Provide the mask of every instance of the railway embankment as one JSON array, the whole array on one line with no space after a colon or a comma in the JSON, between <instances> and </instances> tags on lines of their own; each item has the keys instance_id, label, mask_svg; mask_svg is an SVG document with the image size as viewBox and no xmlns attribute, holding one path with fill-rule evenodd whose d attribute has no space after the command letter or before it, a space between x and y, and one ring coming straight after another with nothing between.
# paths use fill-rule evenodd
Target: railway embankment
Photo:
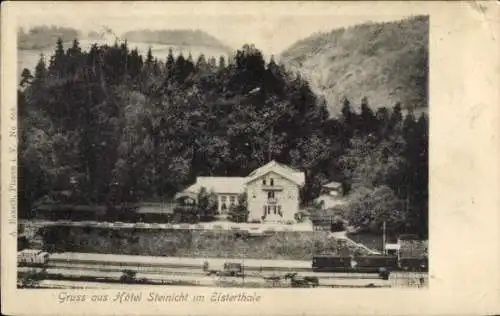
<instances>
[{"instance_id":1,"label":"railway embankment","mask_svg":"<svg viewBox=\"0 0 500 316\"><path fill-rule=\"evenodd\" d=\"M244 231L238 230L211 230L171 229L107 227L72 226L64 225L50 225L37 228L37 233L32 235L32 240L43 241L35 246L51 252L72 252L131 255L208 258L244 258L282 260L311 260L313 255L324 253L346 256L353 254L360 255L371 255L371 253L362 247L357 246L342 239L329 238L327 232L316 231L267 231L258 236L253 236Z\"/></svg>"}]
</instances>

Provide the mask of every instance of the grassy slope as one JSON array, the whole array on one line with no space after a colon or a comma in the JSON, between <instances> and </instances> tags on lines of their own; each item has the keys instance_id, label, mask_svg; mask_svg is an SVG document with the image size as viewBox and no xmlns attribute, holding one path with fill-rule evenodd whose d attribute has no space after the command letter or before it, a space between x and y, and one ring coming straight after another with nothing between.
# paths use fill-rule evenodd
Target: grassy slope
<instances>
[{"instance_id":1,"label":"grassy slope","mask_svg":"<svg viewBox=\"0 0 500 316\"><path fill-rule=\"evenodd\" d=\"M174 230L128 229L61 227L50 226L42 228L40 232L45 232L45 242L48 247L55 246L55 250L60 251L158 256L225 258L277 259L298 260L310 260L315 253L333 253L347 255L354 253L368 255L363 250L350 247L335 239L328 239L326 232L277 232L259 237L250 237L245 240L236 237L236 232L225 231Z\"/></svg>"},{"instance_id":2,"label":"grassy slope","mask_svg":"<svg viewBox=\"0 0 500 316\"><path fill-rule=\"evenodd\" d=\"M332 113L337 114L341 107L341 101L344 96L348 97L354 105L358 105L363 96L367 96L371 107L392 106L397 102L401 102L404 108L427 109L427 88L428 18L419 16L395 22L377 23L369 23L348 28L334 30L329 33L317 34L296 43L282 53L281 61L292 70L298 71L309 80L314 91L325 97Z\"/></svg>"}]
</instances>

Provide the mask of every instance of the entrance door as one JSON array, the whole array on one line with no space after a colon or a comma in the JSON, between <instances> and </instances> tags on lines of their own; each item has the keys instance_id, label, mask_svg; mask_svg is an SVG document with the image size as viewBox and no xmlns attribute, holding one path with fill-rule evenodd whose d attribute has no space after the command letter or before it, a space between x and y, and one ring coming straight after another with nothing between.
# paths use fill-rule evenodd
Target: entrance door
<instances>
[{"instance_id":1,"label":"entrance door","mask_svg":"<svg viewBox=\"0 0 500 316\"><path fill-rule=\"evenodd\" d=\"M277 222L283 220L281 206L280 204L269 204L265 206L266 214L265 222Z\"/></svg>"}]
</instances>

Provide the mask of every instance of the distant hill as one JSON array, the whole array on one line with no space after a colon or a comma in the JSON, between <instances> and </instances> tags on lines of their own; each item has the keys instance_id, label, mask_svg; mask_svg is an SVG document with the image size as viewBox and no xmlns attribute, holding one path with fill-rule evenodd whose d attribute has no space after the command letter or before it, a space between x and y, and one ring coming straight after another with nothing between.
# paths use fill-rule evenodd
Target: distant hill
<instances>
[{"instance_id":1,"label":"distant hill","mask_svg":"<svg viewBox=\"0 0 500 316\"><path fill-rule=\"evenodd\" d=\"M193 45L198 46L203 46L221 49L222 50L227 50L227 54L231 52L231 48L229 47L213 36L200 30L153 30L145 29L143 30L134 30L125 33L121 36L129 41L136 42L151 43L169 45L174 45L189 46Z\"/></svg>"},{"instance_id":2,"label":"distant hill","mask_svg":"<svg viewBox=\"0 0 500 316\"><path fill-rule=\"evenodd\" d=\"M120 39L127 39L129 49L137 48L140 54L146 56L148 49L151 48L153 56L160 61L165 61L171 48L175 56L182 54L187 58L190 53L195 61L202 54L207 58L215 57L217 61L220 56L228 57L233 54L233 50L214 37L202 31L182 30L176 30L170 31L166 30L160 31L140 30L125 33ZM75 37L78 37L80 46L83 50L88 50L93 43L102 44L114 44L115 40L112 29L107 33L92 31L84 35L77 30L54 27L48 27L42 26L35 29L34 35L27 36L23 31L19 31L25 34L22 42L18 41L18 73L20 74L23 68L27 68L33 71L42 53L45 57L46 62L54 52L57 39L60 35L63 39L63 44L65 49L70 48Z\"/></svg>"},{"instance_id":3,"label":"distant hill","mask_svg":"<svg viewBox=\"0 0 500 316\"><path fill-rule=\"evenodd\" d=\"M290 70L297 71L309 81L314 92L325 97L332 114L338 114L344 97L348 97L354 106L358 106L362 97L367 96L370 105L374 108L385 106L391 107L399 101L405 109L424 110L428 107L427 93L428 77L428 45L429 19L425 16L418 16L399 21L382 23L369 23L313 35L297 42L283 52L279 60Z\"/></svg>"},{"instance_id":4,"label":"distant hill","mask_svg":"<svg viewBox=\"0 0 500 316\"><path fill-rule=\"evenodd\" d=\"M80 36L80 31L73 28L54 26L36 26L27 31L23 29L18 29L18 43L17 48L23 50L38 50L43 49L54 46L56 42L59 37L63 39L63 41L71 41L75 38Z\"/></svg>"}]
</instances>

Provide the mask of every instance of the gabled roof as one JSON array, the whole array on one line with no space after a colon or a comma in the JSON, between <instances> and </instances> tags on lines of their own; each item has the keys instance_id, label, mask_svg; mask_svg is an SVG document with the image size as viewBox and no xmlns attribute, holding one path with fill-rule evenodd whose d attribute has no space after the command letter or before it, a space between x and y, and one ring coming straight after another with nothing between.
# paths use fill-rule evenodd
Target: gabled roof
<instances>
[{"instance_id":1,"label":"gabled roof","mask_svg":"<svg viewBox=\"0 0 500 316\"><path fill-rule=\"evenodd\" d=\"M323 188L333 189L337 189L341 187L342 185L341 183L337 182L332 182L322 185Z\"/></svg>"},{"instance_id":2,"label":"gabled roof","mask_svg":"<svg viewBox=\"0 0 500 316\"><path fill-rule=\"evenodd\" d=\"M247 178L241 177L197 177L196 183L190 186L183 191L187 192L198 193L203 186L209 193L213 192L217 194L239 194L244 193L245 187L245 179Z\"/></svg>"},{"instance_id":3,"label":"gabled roof","mask_svg":"<svg viewBox=\"0 0 500 316\"><path fill-rule=\"evenodd\" d=\"M251 182L269 173L270 172L274 172L284 177L285 178L290 180L300 186L303 186L305 183L305 173L298 170L283 164L281 164L273 160L265 165L255 170L251 173L249 175L246 179L245 183Z\"/></svg>"},{"instance_id":4,"label":"gabled roof","mask_svg":"<svg viewBox=\"0 0 500 316\"><path fill-rule=\"evenodd\" d=\"M179 192L174 196L174 200L177 200L183 198L190 198L196 200L197 200L198 196L198 192L182 191L183 192Z\"/></svg>"}]
</instances>

